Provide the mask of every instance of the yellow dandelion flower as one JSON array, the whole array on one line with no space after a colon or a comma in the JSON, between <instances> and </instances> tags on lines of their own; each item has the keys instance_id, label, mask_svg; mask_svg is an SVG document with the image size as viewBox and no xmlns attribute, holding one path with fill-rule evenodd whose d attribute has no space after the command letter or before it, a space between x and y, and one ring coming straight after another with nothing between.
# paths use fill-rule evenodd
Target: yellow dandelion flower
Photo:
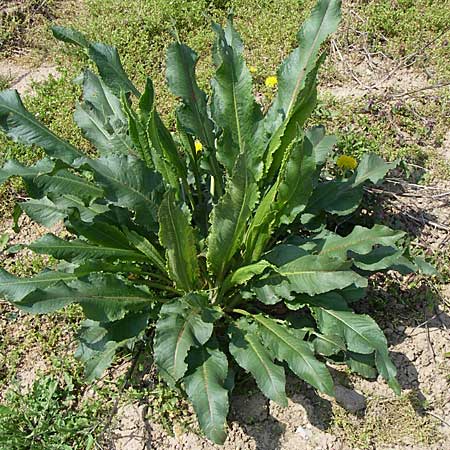
<instances>
[{"instance_id":1,"label":"yellow dandelion flower","mask_svg":"<svg viewBox=\"0 0 450 450\"><path fill-rule=\"evenodd\" d=\"M278 80L276 76L268 76L265 81L265 85L270 88L272 88L276 86L278 82Z\"/></svg>"},{"instance_id":2,"label":"yellow dandelion flower","mask_svg":"<svg viewBox=\"0 0 450 450\"><path fill-rule=\"evenodd\" d=\"M196 153L198 153L202 151L203 147L202 143L197 139L196 141L195 139L194 146L195 144L195 149Z\"/></svg>"},{"instance_id":3,"label":"yellow dandelion flower","mask_svg":"<svg viewBox=\"0 0 450 450\"><path fill-rule=\"evenodd\" d=\"M354 170L358 165L358 163L356 159L350 156L346 155L342 155L340 156L339 156L336 162L337 166L342 169L347 170L347 169Z\"/></svg>"},{"instance_id":4,"label":"yellow dandelion flower","mask_svg":"<svg viewBox=\"0 0 450 450\"><path fill-rule=\"evenodd\" d=\"M257 68L254 66L250 66L249 69L250 73L255 74L257 72Z\"/></svg>"}]
</instances>

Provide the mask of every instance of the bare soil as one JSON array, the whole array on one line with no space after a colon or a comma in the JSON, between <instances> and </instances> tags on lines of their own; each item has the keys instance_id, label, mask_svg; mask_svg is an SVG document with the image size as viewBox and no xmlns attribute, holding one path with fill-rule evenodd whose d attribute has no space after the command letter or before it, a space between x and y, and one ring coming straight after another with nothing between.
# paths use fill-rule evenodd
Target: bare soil
<instances>
[{"instance_id":1,"label":"bare soil","mask_svg":"<svg viewBox=\"0 0 450 450\"><path fill-rule=\"evenodd\" d=\"M13 59L9 59L1 61L0 70L0 77L1 77L9 81L9 87L12 89L16 89L21 95L26 94L33 94L33 89L32 87L34 83L42 82L46 80L51 76L57 79L60 75L56 67L47 62L38 67L28 67Z\"/></svg>"}]
</instances>

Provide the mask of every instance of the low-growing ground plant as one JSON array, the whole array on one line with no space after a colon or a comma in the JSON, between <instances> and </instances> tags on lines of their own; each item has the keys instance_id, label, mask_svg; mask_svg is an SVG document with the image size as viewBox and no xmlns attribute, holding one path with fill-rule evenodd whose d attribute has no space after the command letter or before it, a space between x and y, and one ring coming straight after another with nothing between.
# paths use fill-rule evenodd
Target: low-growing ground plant
<instances>
[{"instance_id":1,"label":"low-growing ground plant","mask_svg":"<svg viewBox=\"0 0 450 450\"><path fill-rule=\"evenodd\" d=\"M63 221L68 234L65 239L50 233L25 246L36 253L50 255L60 263L30 278L18 278L0 268L0 293L20 309L34 313L48 313L78 302L87 316L79 334L78 357L85 362L87 380L99 377L112 361L118 348L131 347L147 333L154 334L152 358L168 384L181 386L195 409L201 429L212 442L224 443L229 401L237 372L244 369L254 377L260 390L270 399L286 407L285 374L289 370L321 392L333 396L335 387L326 363L347 364L350 370L373 379L379 372L397 394L400 389L384 335L370 316L354 314L351 304L364 297L368 277L372 272L430 270L425 263L409 256L404 233L379 224L369 228L351 225L350 215L358 214L366 183L379 183L396 162L387 163L374 154L363 154L359 162L347 155L333 155L335 138L326 134L323 127L304 127L316 104L317 73L324 59L323 45L340 21L340 0L320 0L298 33L298 45L266 84L278 90L265 115L253 94L251 74L243 59L243 44L229 16L225 29L214 23L213 59L216 69L209 96L199 88L195 78L196 53L177 39L167 50L167 83L179 102L176 131L167 128L156 111L152 81L148 79L142 94L125 73L115 47L89 41L84 35L72 29L53 27L55 38L80 46L98 68L98 75L87 69L77 81L83 85L84 98L73 115L84 136L96 147L99 157L91 158L47 129L26 110L16 90L0 92L0 126L11 139L43 148L47 156L29 168L12 159L0 169L0 183L13 176L22 177L30 197L17 205L14 215L16 222L22 212L47 228Z\"/></svg>"},{"instance_id":2,"label":"low-growing ground plant","mask_svg":"<svg viewBox=\"0 0 450 450\"><path fill-rule=\"evenodd\" d=\"M95 420L99 417L104 405L100 401L88 400L78 407L79 395L76 383L68 373L64 372L63 380L59 380L52 376L48 375L36 380L31 387L27 395L23 394L17 386L11 387L6 393L5 398L0 407L0 448L14 450L28 449L32 450L55 449L69 450L88 449L94 448L94 439L96 424Z\"/></svg>"}]
</instances>

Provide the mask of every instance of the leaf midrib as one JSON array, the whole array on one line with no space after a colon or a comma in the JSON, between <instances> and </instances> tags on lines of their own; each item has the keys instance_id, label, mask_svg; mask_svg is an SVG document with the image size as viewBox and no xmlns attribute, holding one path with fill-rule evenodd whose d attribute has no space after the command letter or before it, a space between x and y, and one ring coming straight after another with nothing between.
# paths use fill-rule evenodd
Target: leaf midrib
<instances>
[{"instance_id":1,"label":"leaf midrib","mask_svg":"<svg viewBox=\"0 0 450 450\"><path fill-rule=\"evenodd\" d=\"M103 193L103 190L92 184L88 182L84 182L83 180L80 180L72 178L67 178L63 176L56 174L52 175L44 174L43 173L42 178L46 180L59 180L84 187L92 192L98 193L100 197Z\"/></svg>"},{"instance_id":2,"label":"leaf midrib","mask_svg":"<svg viewBox=\"0 0 450 450\"><path fill-rule=\"evenodd\" d=\"M368 344L375 351L379 350L375 347L373 345L369 340L356 329L351 326L345 320L341 318L337 315L333 313L333 311L322 307L318 307L323 311L324 311L346 326L354 332Z\"/></svg>"},{"instance_id":3,"label":"leaf midrib","mask_svg":"<svg viewBox=\"0 0 450 450\"><path fill-rule=\"evenodd\" d=\"M257 316L254 316L256 320L260 323L273 334L277 337L296 353L306 364L311 369L313 373L317 375L317 371L313 368L309 362L301 352L288 341L284 339L282 335L278 334L275 329L274 331L270 326L270 322L264 321L266 320L261 320L261 318ZM320 380L320 376L318 376L319 381Z\"/></svg>"},{"instance_id":4,"label":"leaf midrib","mask_svg":"<svg viewBox=\"0 0 450 450\"><path fill-rule=\"evenodd\" d=\"M175 239L175 244L177 253L179 257L183 258L184 254L175 223L172 212L172 203L167 197L168 212L169 218ZM177 264L177 268L181 270L182 276L181 280L183 284L183 288L191 288L191 280L189 279L189 275L187 271L187 267L189 264L188 258L186 258L185 264ZM184 216L183 212L180 213ZM176 257L177 261L179 259Z\"/></svg>"},{"instance_id":5,"label":"leaf midrib","mask_svg":"<svg viewBox=\"0 0 450 450\"><path fill-rule=\"evenodd\" d=\"M301 70L295 86L291 100L286 113L286 118L290 118L292 108L300 91L302 83L305 79L304 75L308 66L309 66L310 60L314 50L319 37L321 31L330 8L331 2L329 3L326 10L322 17L313 42L309 47L309 51L307 55L306 61L303 68ZM300 51L300 47L298 50Z\"/></svg>"},{"instance_id":6,"label":"leaf midrib","mask_svg":"<svg viewBox=\"0 0 450 450\"><path fill-rule=\"evenodd\" d=\"M268 366L262 356L261 356L252 339L255 336L251 336L247 339L246 337L246 340L249 344L258 358L261 364L264 368L272 386L273 393L277 393L278 391L276 384L276 383Z\"/></svg>"},{"instance_id":7,"label":"leaf midrib","mask_svg":"<svg viewBox=\"0 0 450 450\"><path fill-rule=\"evenodd\" d=\"M60 138L50 130L44 126L38 121L30 114L24 114L20 111L12 107L7 103L4 107L12 113L15 114L23 119L28 122L39 128L42 132L49 135L55 139L63 144L63 146L68 147L77 154L80 158L82 155L76 148L69 143L65 141Z\"/></svg>"}]
</instances>

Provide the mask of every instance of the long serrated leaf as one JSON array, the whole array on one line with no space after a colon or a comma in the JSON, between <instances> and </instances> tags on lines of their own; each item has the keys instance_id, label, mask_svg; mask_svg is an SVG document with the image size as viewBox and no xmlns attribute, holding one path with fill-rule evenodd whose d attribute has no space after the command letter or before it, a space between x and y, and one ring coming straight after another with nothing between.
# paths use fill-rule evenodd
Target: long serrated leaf
<instances>
[{"instance_id":1,"label":"long serrated leaf","mask_svg":"<svg viewBox=\"0 0 450 450\"><path fill-rule=\"evenodd\" d=\"M189 368L189 373L184 377L183 382L188 396L193 405L201 429L209 439L218 444L223 444L226 438L225 428L229 405L228 391L225 387L225 382L228 372L228 364L226 355L216 348L212 348L205 345L199 348L196 348L191 351L188 358Z\"/></svg>"},{"instance_id":2,"label":"long serrated leaf","mask_svg":"<svg viewBox=\"0 0 450 450\"><path fill-rule=\"evenodd\" d=\"M332 232L328 232L322 236L314 238L309 242L315 246L313 251L322 255L326 255L346 259L349 251L364 255L372 251L373 247L378 245L389 246L394 246L405 234L404 232L392 229L383 225L376 224L371 229L357 225L354 227L351 233L344 237L338 235Z\"/></svg>"},{"instance_id":3,"label":"long serrated leaf","mask_svg":"<svg viewBox=\"0 0 450 450\"><path fill-rule=\"evenodd\" d=\"M275 176L281 165L285 156L286 151L295 139L298 133L298 129L302 127L313 111L317 101L317 73L324 60L324 53L316 63L315 69L308 74L304 87L299 95L299 99L290 117L284 118L284 120L272 136L268 145L265 158L265 168L268 180L272 180Z\"/></svg>"},{"instance_id":4,"label":"long serrated leaf","mask_svg":"<svg viewBox=\"0 0 450 450\"><path fill-rule=\"evenodd\" d=\"M191 347L205 344L211 336L213 331L214 311L208 306L207 297L199 294L189 294L184 297L163 305L160 312L160 317L156 325L154 344L155 361L162 374L168 382L173 383L179 380L185 374L187 367L186 357Z\"/></svg>"},{"instance_id":5,"label":"long serrated leaf","mask_svg":"<svg viewBox=\"0 0 450 450\"><path fill-rule=\"evenodd\" d=\"M166 75L169 88L174 95L182 99L183 104L178 110L178 118L185 130L199 139L203 145L210 149L214 148L214 134L213 130L214 126L208 115L207 108L207 99L206 95L198 86L195 77L195 68L198 58L195 52L187 46L179 42L170 45L167 51L167 64Z\"/></svg>"},{"instance_id":6,"label":"long serrated leaf","mask_svg":"<svg viewBox=\"0 0 450 450\"><path fill-rule=\"evenodd\" d=\"M49 175L47 174L38 175L34 180L35 184L44 192L50 192L53 194L69 194L77 196L86 201L90 201L102 197L104 193L102 189L89 181L66 170L59 170Z\"/></svg>"},{"instance_id":7,"label":"long serrated leaf","mask_svg":"<svg viewBox=\"0 0 450 450\"><path fill-rule=\"evenodd\" d=\"M55 38L64 42L74 44L79 46L83 48L89 48L89 42L85 36L80 32L72 28L54 25L51 28L53 35Z\"/></svg>"},{"instance_id":8,"label":"long serrated leaf","mask_svg":"<svg viewBox=\"0 0 450 450\"><path fill-rule=\"evenodd\" d=\"M249 225L245 237L245 244L244 261L248 264L259 259L265 248L272 234L272 230L275 225L277 214L277 210L275 206L275 200L278 190L278 183L274 183L268 192L264 196L259 204Z\"/></svg>"},{"instance_id":9,"label":"long serrated leaf","mask_svg":"<svg viewBox=\"0 0 450 450\"><path fill-rule=\"evenodd\" d=\"M251 163L251 168L257 180L260 176L262 159L264 151L264 142L262 129L259 125L262 118L261 110L254 98L252 90L252 79L250 73L245 64L242 54L242 41L233 26L232 17L229 17L225 31L218 24L213 24L213 29L216 34L215 51L217 71L212 81L213 94L212 103L212 117L216 124L223 132L218 144L217 157L231 175L237 157L241 152L249 155Z\"/></svg>"},{"instance_id":10,"label":"long serrated leaf","mask_svg":"<svg viewBox=\"0 0 450 450\"><path fill-rule=\"evenodd\" d=\"M156 110L153 108L147 124L147 131L152 147L153 162L158 170L164 177L167 183L179 192L180 186L179 179L185 182L187 175L187 171L184 162L179 155L177 147L170 133L163 123Z\"/></svg>"},{"instance_id":11,"label":"long serrated leaf","mask_svg":"<svg viewBox=\"0 0 450 450\"><path fill-rule=\"evenodd\" d=\"M87 259L104 259L110 261L118 260L139 261L146 261L145 255L132 249L127 249L102 245L102 246L95 245L78 239L70 241L67 241L52 234L47 234L27 246L36 253L51 255L56 258L75 262Z\"/></svg>"},{"instance_id":12,"label":"long serrated leaf","mask_svg":"<svg viewBox=\"0 0 450 450\"><path fill-rule=\"evenodd\" d=\"M272 356L281 361L285 361L289 367L297 376L328 395L334 396L334 390L333 381L327 367L316 359L310 347L305 341L301 340L293 333L289 329L286 325L283 325L274 320L259 314L252 317L258 324L265 343L270 348Z\"/></svg>"},{"instance_id":13,"label":"long serrated leaf","mask_svg":"<svg viewBox=\"0 0 450 450\"><path fill-rule=\"evenodd\" d=\"M146 329L149 318L149 314L141 312L128 314L123 318L117 321L111 322L101 323L88 320L83 322L81 331L79 335L79 344L75 356L85 364L85 376L88 381L92 381L102 375L105 369L109 367L117 350L121 347L130 346Z\"/></svg>"},{"instance_id":14,"label":"long serrated leaf","mask_svg":"<svg viewBox=\"0 0 450 450\"><path fill-rule=\"evenodd\" d=\"M48 156L60 159L70 165L73 161L82 156L82 153L73 146L60 138L52 132L41 123L25 108L17 91L15 90L5 90L0 93L0 128L13 140L29 145L34 144L44 149Z\"/></svg>"},{"instance_id":15,"label":"long serrated leaf","mask_svg":"<svg viewBox=\"0 0 450 450\"><path fill-rule=\"evenodd\" d=\"M97 321L112 321L121 319L129 312L151 308L155 300L153 296L142 289L130 285L110 274L92 274L88 280L75 280L68 285L62 282L50 287L33 291L14 305L30 313L39 314L52 312L72 303L80 303L87 318Z\"/></svg>"},{"instance_id":16,"label":"long serrated leaf","mask_svg":"<svg viewBox=\"0 0 450 450\"><path fill-rule=\"evenodd\" d=\"M284 118L290 118L295 110L297 103L301 101L300 94L304 88L308 74L313 70L316 64L318 54L321 46L328 36L336 31L341 15L340 8L341 0L320 0L312 11L309 18L305 21L298 34L299 47L294 50L286 59L280 67L278 71L278 90L276 98L267 115L267 119L268 129L274 130Z\"/></svg>"},{"instance_id":17,"label":"long serrated leaf","mask_svg":"<svg viewBox=\"0 0 450 450\"><path fill-rule=\"evenodd\" d=\"M8 300L15 302L19 301L31 292L37 289L42 289L56 284L61 281L72 281L77 279L78 275L72 273L68 273L56 271L46 271L29 278L21 277L17 277L0 268L0 294L8 298Z\"/></svg>"},{"instance_id":18,"label":"long serrated leaf","mask_svg":"<svg viewBox=\"0 0 450 450\"><path fill-rule=\"evenodd\" d=\"M152 264L164 273L166 272L166 263L164 259L159 252L150 241L133 230L124 229L123 231L130 243L148 257Z\"/></svg>"},{"instance_id":19,"label":"long serrated leaf","mask_svg":"<svg viewBox=\"0 0 450 450\"><path fill-rule=\"evenodd\" d=\"M278 80L278 90L277 95L265 119L265 126L268 133L272 136L267 153L266 168L269 172L269 179L273 178L281 163L285 149L287 148L295 133L295 128L303 124L311 112L316 100L315 87L315 79L322 59L317 56L323 43L329 35L336 31L341 17L341 0L320 0L312 11L310 16L304 23L298 34L299 47L294 50L285 60L280 67L277 74Z\"/></svg>"},{"instance_id":20,"label":"long serrated leaf","mask_svg":"<svg viewBox=\"0 0 450 450\"><path fill-rule=\"evenodd\" d=\"M125 94L121 97L123 109L126 115L128 122L128 130L135 149L145 163L150 168L154 168L154 163L152 159L152 151L149 137L147 133L148 116L147 107L151 111L153 108L153 102L154 98L153 85L149 77L147 79L145 90L140 99L139 103L141 111L141 114L135 112ZM164 173L160 172L163 176L165 179Z\"/></svg>"},{"instance_id":21,"label":"long serrated leaf","mask_svg":"<svg viewBox=\"0 0 450 450\"><path fill-rule=\"evenodd\" d=\"M383 333L374 320L370 317L366 315L356 314L347 309L332 309L318 297L311 300L312 304L316 304L318 306L310 306L320 329L323 334L331 333L339 335L345 339L349 350L356 353L367 354L375 353L375 358L377 367L382 376L390 383L391 387L398 392L398 387L395 380L396 370L394 366L389 358L386 339Z\"/></svg>"},{"instance_id":22,"label":"long serrated leaf","mask_svg":"<svg viewBox=\"0 0 450 450\"><path fill-rule=\"evenodd\" d=\"M132 93L138 97L140 97L140 93L129 79L122 66L119 55L115 47L101 43L91 43L88 49L89 57L93 60L97 67L101 77L104 82L116 96L120 96L121 91L128 93Z\"/></svg>"},{"instance_id":23,"label":"long serrated leaf","mask_svg":"<svg viewBox=\"0 0 450 450\"><path fill-rule=\"evenodd\" d=\"M250 327L247 320L243 318L231 325L229 329L230 341L229 348L230 352L238 364L245 370L251 373L255 379L259 388L264 394L264 395L282 406L287 406L288 403L285 391L285 384L286 382L284 368L274 363L272 357L262 343L257 333L257 330Z\"/></svg>"},{"instance_id":24,"label":"long serrated leaf","mask_svg":"<svg viewBox=\"0 0 450 450\"><path fill-rule=\"evenodd\" d=\"M157 211L160 195L161 179L160 175L147 167L144 162L131 156L119 155L108 155L95 160L82 159L79 164L85 163L90 169L94 171L94 175L99 184L104 187L107 198L116 205L135 211L137 222L149 228L155 228L157 221Z\"/></svg>"},{"instance_id":25,"label":"long serrated leaf","mask_svg":"<svg viewBox=\"0 0 450 450\"><path fill-rule=\"evenodd\" d=\"M207 258L208 264L212 272L218 277L223 277L231 259L241 246L246 229L246 225L258 198L258 188L253 174L248 165L248 156L244 154L240 154L236 163L232 176L228 181L225 194L214 208L212 213L211 226L208 237L208 249Z\"/></svg>"},{"instance_id":26,"label":"long serrated leaf","mask_svg":"<svg viewBox=\"0 0 450 450\"><path fill-rule=\"evenodd\" d=\"M289 299L293 298L292 293L305 293L309 295L314 295L353 285L360 287L367 287L367 280L355 272L351 270L351 261L344 261L339 258L330 257L326 255L306 255L294 259L278 267L277 270L253 283L253 290L259 299L265 303L269 304L273 304L284 298ZM268 261L276 264L275 259L272 259L270 253L265 256Z\"/></svg>"},{"instance_id":27,"label":"long serrated leaf","mask_svg":"<svg viewBox=\"0 0 450 450\"><path fill-rule=\"evenodd\" d=\"M173 192L169 190L164 197L159 210L159 222L160 224L159 237L161 244L167 251L168 268L172 278L175 282L177 287L185 291L193 290L199 283L199 269L195 242L193 230L188 217L177 203Z\"/></svg>"},{"instance_id":28,"label":"long serrated leaf","mask_svg":"<svg viewBox=\"0 0 450 450\"><path fill-rule=\"evenodd\" d=\"M279 222L282 224L290 224L306 206L313 189L313 175L316 164L315 157L313 153L313 144L306 136L301 140L296 141L292 147L289 155L283 168L283 174L278 189L277 203L276 207L279 208Z\"/></svg>"}]
</instances>

